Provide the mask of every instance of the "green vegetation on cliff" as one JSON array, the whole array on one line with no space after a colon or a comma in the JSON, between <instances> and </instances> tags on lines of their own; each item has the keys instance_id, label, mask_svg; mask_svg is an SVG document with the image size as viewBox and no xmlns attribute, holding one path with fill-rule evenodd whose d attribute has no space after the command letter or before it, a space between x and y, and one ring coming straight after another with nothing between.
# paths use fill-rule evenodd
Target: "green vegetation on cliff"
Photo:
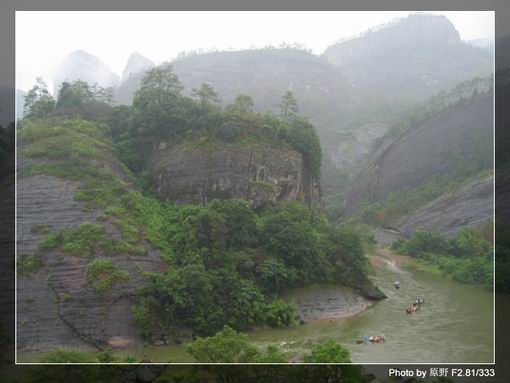
<instances>
[{"instance_id":1,"label":"green vegetation on cliff","mask_svg":"<svg viewBox=\"0 0 510 383\"><path fill-rule=\"evenodd\" d=\"M129 279L129 273L114 266L111 260L105 259L96 259L87 265L87 280L95 289L99 293L103 293L109 290L113 284L125 281Z\"/></svg>"},{"instance_id":2,"label":"green vegetation on cliff","mask_svg":"<svg viewBox=\"0 0 510 383\"><path fill-rule=\"evenodd\" d=\"M80 182L75 197L88 212L97 212L97 222L85 222L78 226L58 231L49 230L40 240L39 251L58 250L66 254L92 257L89 279L99 292L104 292L115 282L125 278L111 278L115 271L103 264L104 272L93 273L96 256L120 254L144 255L152 247L169 263L168 271L161 273L144 273L148 281L140 293L138 304L133 306L133 314L143 334L149 338L163 332L170 336L183 327L191 329L194 335L205 336L213 335L227 325L236 330L247 329L256 325L287 326L296 322L294 305L276 299L283 289L318 282L349 284L362 289L371 285L366 276L368 266L361 243L363 238L356 231L332 226L320 212L297 202L254 211L245 200L213 201L204 205L176 205L160 201L141 188L145 185L117 158L109 125L100 122L52 118L45 120L27 120L20 124L21 155L40 159L24 168L19 176L48 175ZM70 148L63 149L54 143L69 144ZM112 225L121 235L110 233Z\"/></svg>"},{"instance_id":3,"label":"green vegetation on cliff","mask_svg":"<svg viewBox=\"0 0 510 383\"><path fill-rule=\"evenodd\" d=\"M256 325L287 326L295 323L295 307L280 301L271 301L282 289L293 286L303 286L314 282L349 283L352 276L363 277L368 267L359 235L346 229L335 228L319 213L297 203L274 207L255 213L244 200L220 201L216 200L203 206L175 206L167 212L168 241L173 249L172 266L166 273L149 275L149 284L143 289L141 305L134 307L139 324L146 326L146 336L151 332L148 327L171 334L180 327L191 328L194 333L201 336L214 334L226 324L237 330L246 329Z\"/></svg>"},{"instance_id":4,"label":"green vegetation on cliff","mask_svg":"<svg viewBox=\"0 0 510 383\"><path fill-rule=\"evenodd\" d=\"M420 208L435 199L445 194L452 193L473 181L482 179L492 173L486 170L474 169L463 172L452 169L447 175L437 175L416 187L402 190L391 193L384 201L378 202L373 202L365 205L357 215L365 222L373 226L392 226L400 218L406 215L414 213Z\"/></svg>"},{"instance_id":5,"label":"green vegetation on cliff","mask_svg":"<svg viewBox=\"0 0 510 383\"><path fill-rule=\"evenodd\" d=\"M286 145L298 150L303 156L305 164L315 177L319 177L322 154L318 136L312 124L297 115L297 102L291 92L287 92L282 99L282 112L280 117L270 113L253 113L253 102L250 96L240 95L223 110L218 104L217 95L208 84L204 84L198 89L194 89L192 93L193 99L182 95L182 86L170 65L162 65L147 72L142 80L140 89L136 93L131 110L122 107L124 111L130 113L129 130L119 136L123 150L130 150L135 142L143 142L161 138L194 143L207 141L209 145L216 143L223 145L242 144L248 142L266 143L279 146ZM120 131L115 122L112 126L114 131ZM126 124L123 118L119 123Z\"/></svg>"}]
</instances>

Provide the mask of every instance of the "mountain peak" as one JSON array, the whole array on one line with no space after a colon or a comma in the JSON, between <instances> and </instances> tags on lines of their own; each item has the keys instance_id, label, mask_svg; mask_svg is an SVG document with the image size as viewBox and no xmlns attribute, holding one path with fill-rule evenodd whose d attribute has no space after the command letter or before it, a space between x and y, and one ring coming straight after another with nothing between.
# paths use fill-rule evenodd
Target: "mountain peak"
<instances>
[{"instance_id":1,"label":"mountain peak","mask_svg":"<svg viewBox=\"0 0 510 383\"><path fill-rule=\"evenodd\" d=\"M131 75L139 73L148 69L154 67L155 64L150 60L140 54L136 52L130 55L128 59L124 70L122 76L122 82L129 78Z\"/></svg>"},{"instance_id":2,"label":"mountain peak","mask_svg":"<svg viewBox=\"0 0 510 383\"><path fill-rule=\"evenodd\" d=\"M59 89L62 82L67 81L83 80L91 84L97 83L100 86L106 87L117 86L119 82L119 77L104 63L96 56L83 50L76 50L66 57L61 64L54 78L55 91Z\"/></svg>"}]
</instances>

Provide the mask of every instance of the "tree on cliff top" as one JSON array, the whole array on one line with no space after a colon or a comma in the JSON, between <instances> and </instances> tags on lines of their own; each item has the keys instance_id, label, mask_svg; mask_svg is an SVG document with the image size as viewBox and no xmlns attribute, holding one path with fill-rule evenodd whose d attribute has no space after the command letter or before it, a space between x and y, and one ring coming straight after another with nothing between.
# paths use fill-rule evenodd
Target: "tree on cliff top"
<instances>
[{"instance_id":1,"label":"tree on cliff top","mask_svg":"<svg viewBox=\"0 0 510 383\"><path fill-rule=\"evenodd\" d=\"M54 110L55 106L55 101L49 93L47 89L47 85L40 77L36 79L36 83L31 89L25 96L25 116L31 118L40 118L44 117Z\"/></svg>"},{"instance_id":2,"label":"tree on cliff top","mask_svg":"<svg viewBox=\"0 0 510 383\"><path fill-rule=\"evenodd\" d=\"M182 130L186 124L186 99L181 96L182 86L174 72L172 66L167 64L152 69L147 71L141 82L141 88L136 92L133 104L133 110L132 121L138 133L160 134L165 133L175 134Z\"/></svg>"},{"instance_id":3,"label":"tree on cliff top","mask_svg":"<svg viewBox=\"0 0 510 383\"><path fill-rule=\"evenodd\" d=\"M292 121L296 116L298 111L297 100L292 91L288 91L282 96L281 109L281 119L286 122Z\"/></svg>"}]
</instances>

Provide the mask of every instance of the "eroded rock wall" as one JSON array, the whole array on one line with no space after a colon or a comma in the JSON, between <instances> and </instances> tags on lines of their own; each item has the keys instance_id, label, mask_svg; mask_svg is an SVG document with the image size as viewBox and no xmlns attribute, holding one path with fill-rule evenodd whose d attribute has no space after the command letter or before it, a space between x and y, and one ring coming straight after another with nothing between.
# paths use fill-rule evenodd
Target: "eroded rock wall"
<instances>
[{"instance_id":1,"label":"eroded rock wall","mask_svg":"<svg viewBox=\"0 0 510 383\"><path fill-rule=\"evenodd\" d=\"M319 182L306 171L301 153L287 148L279 148L266 145L240 146L236 147L226 146L216 146L209 148L193 148L185 144L172 146L164 142L154 145L146 167L149 171L158 196L164 200L169 200L179 203L205 203L214 199L242 198L248 200L252 206L256 208L269 204L288 201L303 200L309 204L320 206L322 202Z\"/></svg>"},{"instance_id":2,"label":"eroded rock wall","mask_svg":"<svg viewBox=\"0 0 510 383\"><path fill-rule=\"evenodd\" d=\"M473 181L453 193L449 193L439 197L422 207L416 212L409 216L402 217L396 224L397 229L406 236L408 236L418 229L434 231L447 235L453 235L464 227L482 225L493 219L494 213L494 178L490 176L480 180Z\"/></svg>"},{"instance_id":3,"label":"eroded rock wall","mask_svg":"<svg viewBox=\"0 0 510 383\"><path fill-rule=\"evenodd\" d=\"M46 351L65 346L84 350L110 347L129 347L142 343L139 330L133 322L131 307L135 300L135 292L144 284L143 271L164 271L165 265L159 254L146 243L147 255L136 256L124 254L108 255L98 253L93 256L109 259L119 269L129 272L129 281L113 284L110 290L99 294L87 281L87 264L92 260L84 255L75 256L58 251L40 251L37 246L43 235L34 232L34 225L47 225L52 232L75 227L85 222L90 222L104 225L108 234L116 239L121 237L119 230L111 223L96 220L101 209L91 211L73 198L81 183L46 175L37 175L28 177L19 177L17 185L17 256L35 255L43 260L44 266L33 275L17 275L17 351ZM35 161L18 156L18 173ZM114 172L118 171L118 166L105 164Z\"/></svg>"},{"instance_id":4,"label":"eroded rock wall","mask_svg":"<svg viewBox=\"0 0 510 383\"><path fill-rule=\"evenodd\" d=\"M384 201L391 193L414 188L437 175L455 171L455 167L470 166L479 166L483 160L492 165L493 135L493 93L477 96L451 107L439 114L413 127L392 142L383 144L381 148L373 154L371 160L360 174L354 179L347 197L345 209L349 213L354 213L367 203Z\"/></svg>"}]
</instances>

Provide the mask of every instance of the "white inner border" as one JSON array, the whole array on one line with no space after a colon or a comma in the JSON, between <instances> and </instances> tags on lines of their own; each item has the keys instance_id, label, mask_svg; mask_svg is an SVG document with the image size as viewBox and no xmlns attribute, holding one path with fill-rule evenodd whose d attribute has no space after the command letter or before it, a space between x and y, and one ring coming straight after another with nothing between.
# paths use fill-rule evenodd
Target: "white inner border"
<instances>
[{"instance_id":1,"label":"white inner border","mask_svg":"<svg viewBox=\"0 0 510 383\"><path fill-rule=\"evenodd\" d=\"M155 365L281 365L285 366L298 365L392 365L435 365L439 366L448 365L495 365L496 359L496 336L495 338L496 327L495 310L496 306L495 275L495 260L496 256L495 247L495 229L496 224L495 215L495 184L496 180L495 141L495 118L496 68L495 55L496 49L494 32L493 45L493 146L493 249L493 361L480 363L472 362L462 362L458 363L452 362L438 363L414 362L378 362L356 363L305 363L301 362L297 363L197 363L191 362L169 363L142 363L138 362L132 363L56 363L18 362L17 343L17 328L18 324L17 319L17 125L18 121L17 110L18 105L16 80L17 76L17 69L16 67L15 86L15 180L15 263L15 349L15 364L18 365L125 365L144 365L148 364ZM16 16L19 11L15 11L15 18L14 23L16 31ZM495 22L495 10L485 12L492 12ZM419 12L435 12L431 10ZM15 43L15 58L16 56L16 45Z\"/></svg>"}]
</instances>

